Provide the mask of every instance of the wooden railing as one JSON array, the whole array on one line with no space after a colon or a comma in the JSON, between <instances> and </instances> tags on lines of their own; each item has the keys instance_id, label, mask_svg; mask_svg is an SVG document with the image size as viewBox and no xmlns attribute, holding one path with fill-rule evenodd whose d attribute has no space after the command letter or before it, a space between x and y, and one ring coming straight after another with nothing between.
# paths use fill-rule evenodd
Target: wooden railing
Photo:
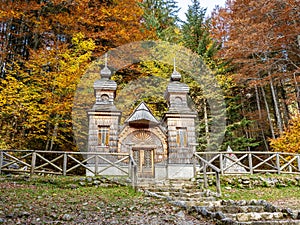
<instances>
[{"instance_id":1,"label":"wooden railing","mask_svg":"<svg viewBox=\"0 0 300 225\"><path fill-rule=\"evenodd\" d=\"M17 173L29 173L30 175L39 174L50 174L67 176L65 175L78 175L80 172L85 174L87 171L93 175L100 175L107 170L111 168L115 169L125 176L129 176L131 179L132 185L136 190L137 184L137 167L135 161L129 154L117 153L82 152L70 152L48 151L22 150L0 150L0 173L4 172Z\"/></svg>"},{"instance_id":2,"label":"wooden railing","mask_svg":"<svg viewBox=\"0 0 300 225\"><path fill-rule=\"evenodd\" d=\"M199 153L194 153L195 159L198 160L199 160L200 165L202 165L198 170L201 174L201 172L203 173L204 183L204 187L207 188L208 188L208 181L207 174L207 170L212 170L216 177L216 187L218 195L221 196L222 194L221 189L220 174L221 170L217 167L211 163L206 159L203 157L201 157ZM195 170L197 170L196 168Z\"/></svg>"},{"instance_id":3,"label":"wooden railing","mask_svg":"<svg viewBox=\"0 0 300 225\"><path fill-rule=\"evenodd\" d=\"M133 187L136 192L137 190L137 184L138 180L137 173L137 165L133 157L130 154L130 175L132 183L132 187Z\"/></svg>"},{"instance_id":4,"label":"wooden railing","mask_svg":"<svg viewBox=\"0 0 300 225\"><path fill-rule=\"evenodd\" d=\"M134 160L129 154L117 153L81 152L68 152L46 151L22 150L0 150L0 173L4 172L27 173L31 175L36 174L76 175L77 175L81 169L81 173L89 172L93 175L99 175L112 168L118 171L125 176L130 177L133 188L137 189L137 165ZM213 173L216 177L217 192L221 195L220 180L220 175L233 174L275 173L280 174L300 174L300 154L296 154L279 152L197 152L193 154L197 162L195 165L200 165L197 169L204 177L204 184L207 188L207 174Z\"/></svg>"},{"instance_id":5,"label":"wooden railing","mask_svg":"<svg viewBox=\"0 0 300 225\"><path fill-rule=\"evenodd\" d=\"M217 168L222 175L227 174L243 174L266 173L289 174L300 174L300 154L287 153L281 152L220 152L198 152L194 154L202 163L199 169L203 171L203 166L206 166L214 170Z\"/></svg>"},{"instance_id":6,"label":"wooden railing","mask_svg":"<svg viewBox=\"0 0 300 225\"><path fill-rule=\"evenodd\" d=\"M300 174L300 154L287 153L281 152L195 152L194 155L200 166L196 170L203 174L204 181L204 185L207 189L208 183L207 174L215 174L216 178L216 186L218 194L221 195L220 179L220 175L233 174L244 174L265 173L288 174Z\"/></svg>"}]
</instances>

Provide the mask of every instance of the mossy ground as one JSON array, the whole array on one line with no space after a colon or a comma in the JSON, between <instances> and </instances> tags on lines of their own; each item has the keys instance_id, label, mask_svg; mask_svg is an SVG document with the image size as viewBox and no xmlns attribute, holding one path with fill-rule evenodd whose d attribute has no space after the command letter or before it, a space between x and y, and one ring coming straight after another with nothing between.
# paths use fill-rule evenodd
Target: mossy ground
<instances>
[{"instance_id":1,"label":"mossy ground","mask_svg":"<svg viewBox=\"0 0 300 225\"><path fill-rule=\"evenodd\" d=\"M260 174L244 176L237 176L230 178L230 176L226 177L222 177L221 183L222 185L222 198L226 199L239 200L244 199L242 200L262 199L272 203L277 206L282 207L287 207L296 210L300 210L300 195L299 176L295 175ZM241 185L237 182L233 181L233 184L228 184L228 180L233 178L236 180L241 179L248 179L254 181L250 187L248 187ZM270 183L266 184L264 180L277 180L278 182L274 184ZM262 182L255 182L258 180Z\"/></svg>"},{"instance_id":2,"label":"mossy ground","mask_svg":"<svg viewBox=\"0 0 300 225\"><path fill-rule=\"evenodd\" d=\"M9 177L5 176L0 176L0 224L102 224L181 224L187 221L191 224L202 224L202 222L190 215L182 211L180 207L170 205L165 201L144 196L141 192L136 192L130 187L115 184L109 187L95 186L84 186L80 185L80 180L86 178L74 177L34 177L30 178L18 175Z\"/></svg>"},{"instance_id":3,"label":"mossy ground","mask_svg":"<svg viewBox=\"0 0 300 225\"><path fill-rule=\"evenodd\" d=\"M189 221L196 224L211 224L199 220L187 214L183 217L180 208L171 205L162 200L145 197L141 192L136 192L130 187L115 184L109 187L93 186L84 186L80 185L80 180L85 178L79 177L35 176L31 178L23 175L15 176L0 176L0 224L109 224L143 224L154 221L158 224L180 224L184 221ZM280 207L300 210L300 187L291 185L286 187L256 187L246 188L230 187L226 184L222 183L222 198L236 200L264 199Z\"/></svg>"}]
</instances>

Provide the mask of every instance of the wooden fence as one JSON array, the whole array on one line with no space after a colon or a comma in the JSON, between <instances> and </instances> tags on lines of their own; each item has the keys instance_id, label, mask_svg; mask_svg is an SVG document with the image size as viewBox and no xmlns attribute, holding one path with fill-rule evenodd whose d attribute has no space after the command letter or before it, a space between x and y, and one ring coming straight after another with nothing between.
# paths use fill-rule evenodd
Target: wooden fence
<instances>
[{"instance_id":1,"label":"wooden fence","mask_svg":"<svg viewBox=\"0 0 300 225\"><path fill-rule=\"evenodd\" d=\"M36 174L76 175L80 172L85 174L88 172L94 175L99 175L112 168L131 179L132 185L136 190L137 186L137 165L133 158L129 154L117 153L81 152L36 151L34 150L0 150L0 173L4 172L27 173L31 175ZM220 175L235 174L273 173L282 174L300 174L300 154L277 152L195 152L194 156L196 160L195 166L200 165L194 168L204 175L204 183L207 188L207 175L213 173L216 177L217 192L221 195L220 180Z\"/></svg>"},{"instance_id":2,"label":"wooden fence","mask_svg":"<svg viewBox=\"0 0 300 225\"><path fill-rule=\"evenodd\" d=\"M221 175L228 174L243 174L266 173L289 174L300 174L300 154L287 153L281 152L219 152L198 152L194 155L201 162L199 170L202 172L205 166L210 169L214 171L218 171Z\"/></svg>"},{"instance_id":3,"label":"wooden fence","mask_svg":"<svg viewBox=\"0 0 300 225\"><path fill-rule=\"evenodd\" d=\"M207 189L208 183L207 174L214 174L216 177L216 185L218 194L221 195L220 179L220 175L239 174L244 174L265 173L288 174L300 174L300 154L296 154L279 152L212 152L197 152L193 154L198 161L200 165L198 171L203 174L204 180L204 185Z\"/></svg>"},{"instance_id":4,"label":"wooden fence","mask_svg":"<svg viewBox=\"0 0 300 225\"><path fill-rule=\"evenodd\" d=\"M81 172L82 174L88 172L94 175L99 175L109 169L113 168L122 174L131 178L132 185L135 190L137 187L137 166L133 158L129 154L115 153L84 152L70 152L48 151L20 150L0 150L0 173L4 172L17 173L41 174L68 175L77 175Z\"/></svg>"}]
</instances>

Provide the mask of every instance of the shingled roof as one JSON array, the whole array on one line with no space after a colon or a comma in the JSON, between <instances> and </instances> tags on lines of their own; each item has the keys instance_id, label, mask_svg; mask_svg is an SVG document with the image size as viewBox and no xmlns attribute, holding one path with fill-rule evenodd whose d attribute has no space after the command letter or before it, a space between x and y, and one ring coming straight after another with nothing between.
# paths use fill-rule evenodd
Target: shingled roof
<instances>
[{"instance_id":1,"label":"shingled roof","mask_svg":"<svg viewBox=\"0 0 300 225\"><path fill-rule=\"evenodd\" d=\"M150 110L144 102L143 102L139 104L134 111L127 119L125 122L130 123L140 123L155 124L159 124L159 122L153 115Z\"/></svg>"}]
</instances>

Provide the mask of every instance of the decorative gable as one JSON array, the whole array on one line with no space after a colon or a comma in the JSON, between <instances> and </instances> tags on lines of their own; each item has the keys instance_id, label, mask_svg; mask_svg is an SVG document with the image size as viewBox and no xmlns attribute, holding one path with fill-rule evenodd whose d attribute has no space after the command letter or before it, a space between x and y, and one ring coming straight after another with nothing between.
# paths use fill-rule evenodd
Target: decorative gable
<instances>
[{"instance_id":1,"label":"decorative gable","mask_svg":"<svg viewBox=\"0 0 300 225\"><path fill-rule=\"evenodd\" d=\"M150 110L144 102L140 103L131 115L126 119L125 123L129 123L129 125L146 125L148 126L153 125L157 125L161 123L153 116L153 115Z\"/></svg>"}]
</instances>

